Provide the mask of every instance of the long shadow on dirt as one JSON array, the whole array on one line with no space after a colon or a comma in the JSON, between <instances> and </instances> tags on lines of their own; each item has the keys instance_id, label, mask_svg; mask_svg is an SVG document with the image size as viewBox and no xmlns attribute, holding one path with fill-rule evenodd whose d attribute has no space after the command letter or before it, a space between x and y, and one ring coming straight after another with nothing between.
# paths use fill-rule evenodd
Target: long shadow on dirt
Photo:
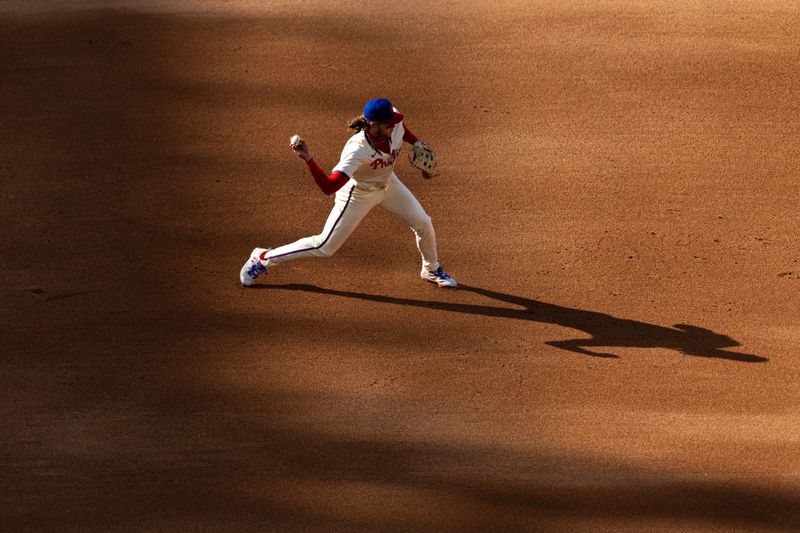
<instances>
[{"instance_id":1,"label":"long shadow on dirt","mask_svg":"<svg viewBox=\"0 0 800 533\"><path fill-rule=\"evenodd\" d=\"M468 285L459 285L458 291L472 292L498 301L516 305L520 309L446 302L411 299L365 293L343 291L304 284L260 285L264 289L301 291L359 299L383 303L441 310L451 312L530 321L553 324L584 331L592 336L588 340L583 338L548 342L548 345L572 352L594 357L617 358L614 354L589 350L590 347L616 347L667 348L692 356L718 358L751 363L769 361L761 356L729 351L722 349L741 345L730 337L705 328L684 324L677 324L670 328L634 320L620 318L598 312L566 307Z\"/></svg>"}]
</instances>

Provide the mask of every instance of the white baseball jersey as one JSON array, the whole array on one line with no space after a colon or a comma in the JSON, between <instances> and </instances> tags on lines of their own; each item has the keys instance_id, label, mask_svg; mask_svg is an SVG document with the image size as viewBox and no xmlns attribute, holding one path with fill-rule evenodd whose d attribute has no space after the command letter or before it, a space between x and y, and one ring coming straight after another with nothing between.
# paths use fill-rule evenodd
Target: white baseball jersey
<instances>
[{"instance_id":1,"label":"white baseball jersey","mask_svg":"<svg viewBox=\"0 0 800 533\"><path fill-rule=\"evenodd\" d=\"M366 190L372 190L385 189L393 173L394 164L400 152L403 142L403 138L405 131L402 121L395 125L390 138L390 147L391 153L387 154L376 149L367 138L364 131L355 134L347 141L342 151L339 163L332 169L343 173L358 183L359 188Z\"/></svg>"},{"instance_id":2,"label":"white baseball jersey","mask_svg":"<svg viewBox=\"0 0 800 533\"><path fill-rule=\"evenodd\" d=\"M431 219L414 196L392 171L402 146L405 129L402 121L395 125L389 140L389 153L380 152L368 140L364 131L355 134L345 143L339 163L332 169L348 176L351 180L336 192L334 206L320 234L300 239L295 242L266 251L261 258L263 266L273 266L289 261L311 257L330 257L340 248L371 209L378 205L406 221L415 233L417 246L422 258L423 272L433 272L440 266L437 253L435 232Z\"/></svg>"}]
</instances>

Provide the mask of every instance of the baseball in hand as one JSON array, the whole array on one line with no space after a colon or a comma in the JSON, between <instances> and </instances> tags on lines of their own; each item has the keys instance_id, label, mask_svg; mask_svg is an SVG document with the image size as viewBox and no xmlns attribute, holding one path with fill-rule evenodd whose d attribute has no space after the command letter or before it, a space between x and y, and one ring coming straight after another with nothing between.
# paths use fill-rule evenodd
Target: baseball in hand
<instances>
[{"instance_id":1,"label":"baseball in hand","mask_svg":"<svg viewBox=\"0 0 800 533\"><path fill-rule=\"evenodd\" d=\"M290 142L290 146L294 147L300 144L303 140L299 135L296 134L291 137Z\"/></svg>"}]
</instances>

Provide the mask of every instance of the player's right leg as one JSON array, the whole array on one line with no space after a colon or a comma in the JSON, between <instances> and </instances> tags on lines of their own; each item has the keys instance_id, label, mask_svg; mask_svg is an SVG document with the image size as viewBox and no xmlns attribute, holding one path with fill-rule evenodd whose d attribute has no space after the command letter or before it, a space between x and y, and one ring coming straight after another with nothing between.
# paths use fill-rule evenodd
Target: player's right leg
<instances>
[{"instance_id":1,"label":"player's right leg","mask_svg":"<svg viewBox=\"0 0 800 533\"><path fill-rule=\"evenodd\" d=\"M246 287L254 284L256 279L263 273L267 272L266 268L264 265L266 252L270 249L259 248L255 248L251 253L250 257L240 270L240 281L242 285Z\"/></svg>"},{"instance_id":2,"label":"player's right leg","mask_svg":"<svg viewBox=\"0 0 800 533\"><path fill-rule=\"evenodd\" d=\"M300 239L296 242L272 249L256 249L262 251L258 261L264 269L284 262L311 257L328 257L332 255L341 247L370 209L380 201L380 194L358 190L353 184L348 184L336 193L335 203L321 233L317 235ZM251 280L240 274L240 280L245 287L251 285L255 278ZM245 264L244 271L248 264ZM256 277L261 273L257 272Z\"/></svg>"},{"instance_id":3,"label":"player's right leg","mask_svg":"<svg viewBox=\"0 0 800 533\"><path fill-rule=\"evenodd\" d=\"M349 184L337 192L334 206L320 234L303 238L295 242L271 250L266 256L269 265L276 265L284 262L311 257L328 257L334 254L345 242L371 208L379 202L379 195L359 190L353 185Z\"/></svg>"}]
</instances>

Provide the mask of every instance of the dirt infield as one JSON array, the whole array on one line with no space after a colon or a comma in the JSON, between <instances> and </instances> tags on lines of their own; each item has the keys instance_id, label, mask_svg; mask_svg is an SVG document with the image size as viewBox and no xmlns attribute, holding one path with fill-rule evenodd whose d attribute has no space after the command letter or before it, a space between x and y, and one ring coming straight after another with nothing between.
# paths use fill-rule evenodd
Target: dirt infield
<instances>
[{"instance_id":1,"label":"dirt infield","mask_svg":"<svg viewBox=\"0 0 800 533\"><path fill-rule=\"evenodd\" d=\"M487 8L465 1L405 3L392 12L381 2L271 2L0 2L0 280L2 403L0 530L15 531L456 531L682 530L751 531L800 529L799 301L800 289L800 9L795 2L507 1ZM387 96L405 113L408 125L439 152L442 175L423 181L403 159L396 171L434 218L443 264L462 286L450 292L421 282L413 234L398 220L376 208L334 258L281 265L254 289L240 288L237 271L254 245L281 245L320 230L333 200L320 193L288 146L289 136L301 132L326 171L334 165L348 133L344 124L375 96Z\"/></svg>"}]
</instances>

